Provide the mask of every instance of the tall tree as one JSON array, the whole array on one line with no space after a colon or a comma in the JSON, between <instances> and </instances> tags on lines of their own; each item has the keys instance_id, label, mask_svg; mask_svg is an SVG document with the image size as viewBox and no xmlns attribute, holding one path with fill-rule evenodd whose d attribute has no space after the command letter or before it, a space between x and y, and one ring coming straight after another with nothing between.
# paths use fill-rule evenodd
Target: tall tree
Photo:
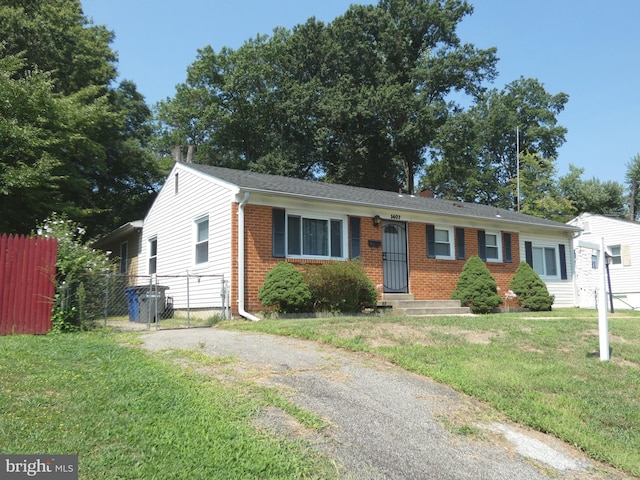
<instances>
[{"instance_id":1,"label":"tall tree","mask_svg":"<svg viewBox=\"0 0 640 480\"><path fill-rule=\"evenodd\" d=\"M333 82L326 96L334 108L329 127L330 134L345 132L338 138L344 153L334 161L323 164L330 179L343 183L353 183L359 172L369 172L381 179L386 171L389 182L385 187L393 190L399 186L413 194L415 174L425 162L425 152L455 106L450 99L451 92L462 92L474 98L483 91L483 83L495 77L495 49L480 50L469 44L463 44L455 32L459 22L474 10L466 1L381 0L377 7L354 5L344 15L336 19L329 27L331 46L328 62Z\"/></svg>"},{"instance_id":2,"label":"tall tree","mask_svg":"<svg viewBox=\"0 0 640 480\"><path fill-rule=\"evenodd\" d=\"M173 144L195 143L198 148L197 161L303 176L320 176L329 181L394 190L401 188L412 192L415 173L425 162L424 152L454 107L448 95L456 90L475 97L483 91L482 83L495 77L495 49L480 50L469 44L462 44L455 31L458 23L473 10L466 1L400 0L381 0L377 6L355 5L327 26L312 19L290 31L277 29L272 37L259 37L246 43L237 50L223 49L217 54L209 47L203 49L189 71L187 82L179 87L175 98L160 105L159 114L164 127L166 151Z\"/></svg>"},{"instance_id":3,"label":"tall tree","mask_svg":"<svg viewBox=\"0 0 640 480\"><path fill-rule=\"evenodd\" d=\"M624 217L627 212L623 193L624 189L620 183L612 181L607 181L603 182L595 178L584 180L580 179L585 170L570 164L569 171L566 175L559 178L558 183L560 194L570 201L574 206L578 215L586 212L620 218Z\"/></svg>"},{"instance_id":4,"label":"tall tree","mask_svg":"<svg viewBox=\"0 0 640 480\"><path fill-rule=\"evenodd\" d=\"M640 206L640 196L639 192L640 180L640 154L636 154L626 165L627 170L626 171L625 179L629 189L629 219L635 221L638 219L638 213Z\"/></svg>"},{"instance_id":5,"label":"tall tree","mask_svg":"<svg viewBox=\"0 0 640 480\"><path fill-rule=\"evenodd\" d=\"M236 51L225 47L217 54L210 46L199 50L197 59L188 69L187 82L178 86L175 98L159 103L158 114L162 135L162 147L166 153L176 145L193 145L196 149L196 162L309 178L317 161L315 147L314 112L317 108L313 100L313 92L317 91L314 66L303 62L315 62L314 52L321 44L322 24L310 20L307 24L297 27L293 33L278 28L272 37L260 36L246 42Z\"/></svg>"},{"instance_id":6,"label":"tall tree","mask_svg":"<svg viewBox=\"0 0 640 480\"><path fill-rule=\"evenodd\" d=\"M563 110L569 96L563 93L549 94L538 80L521 78L506 85L502 90L492 89L467 110L458 113L440 132L432 154L433 160L427 169L421 185L431 188L444 197L473 201L514 209L517 205L515 182L518 167L517 152L534 155L544 162L556 160L558 148L565 142L566 128L557 125L557 115ZM475 175L468 175L471 170Z\"/></svg>"},{"instance_id":7,"label":"tall tree","mask_svg":"<svg viewBox=\"0 0 640 480\"><path fill-rule=\"evenodd\" d=\"M570 220L576 213L576 208L571 199L561 193L556 178L556 170L553 159L545 158L539 154L524 153L520 158L521 212L527 214L562 222ZM512 179L512 183L516 183L516 179Z\"/></svg>"},{"instance_id":8,"label":"tall tree","mask_svg":"<svg viewBox=\"0 0 640 480\"><path fill-rule=\"evenodd\" d=\"M151 132L148 126L151 113L131 82L124 82L115 89L110 85L116 77L115 56L109 45L114 35L104 28L93 25L84 17L79 0L22 0L3 2L0 6L0 38L8 39L4 48L0 49L0 111L0 230L12 232L28 232L54 211L82 222L94 232L111 229L122 219L118 212L142 215L157 181L155 162L144 150ZM130 212L125 206L134 206Z\"/></svg>"},{"instance_id":9,"label":"tall tree","mask_svg":"<svg viewBox=\"0 0 640 480\"><path fill-rule=\"evenodd\" d=\"M25 61L21 73L25 73L36 67L41 71L50 72L54 91L69 95L88 86L98 86L105 87L116 78L116 56L109 46L115 35L105 27L91 24L83 14L79 0L5 0L0 5L0 37L5 43L5 55L21 55Z\"/></svg>"},{"instance_id":10,"label":"tall tree","mask_svg":"<svg viewBox=\"0 0 640 480\"><path fill-rule=\"evenodd\" d=\"M65 145L64 137L71 134L64 126L67 112L62 103L51 91L51 82L48 76L41 72L35 71L27 75L20 75L25 62L19 57L2 55L0 59L0 232L27 232L36 226L32 219L46 215L51 205L57 205L61 193L51 179L55 177L61 163L55 153Z\"/></svg>"}]
</instances>

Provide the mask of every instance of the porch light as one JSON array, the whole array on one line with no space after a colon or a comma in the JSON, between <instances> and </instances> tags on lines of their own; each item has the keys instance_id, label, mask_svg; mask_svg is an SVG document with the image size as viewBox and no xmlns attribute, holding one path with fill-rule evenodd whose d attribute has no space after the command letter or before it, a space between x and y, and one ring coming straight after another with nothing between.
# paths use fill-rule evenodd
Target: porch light
<instances>
[{"instance_id":1,"label":"porch light","mask_svg":"<svg viewBox=\"0 0 640 480\"><path fill-rule=\"evenodd\" d=\"M373 218L373 225L376 229L377 228L380 226L381 222L381 218L379 215L375 215Z\"/></svg>"}]
</instances>

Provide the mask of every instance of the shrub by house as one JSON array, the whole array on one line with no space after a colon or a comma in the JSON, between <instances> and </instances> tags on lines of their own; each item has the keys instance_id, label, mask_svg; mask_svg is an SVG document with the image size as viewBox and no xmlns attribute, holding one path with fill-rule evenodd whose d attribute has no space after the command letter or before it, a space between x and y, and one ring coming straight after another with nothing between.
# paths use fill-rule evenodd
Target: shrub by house
<instances>
[{"instance_id":1,"label":"shrub by house","mask_svg":"<svg viewBox=\"0 0 640 480\"><path fill-rule=\"evenodd\" d=\"M301 272L296 269L292 264L285 262L280 262L266 274L264 283L259 290L258 298L265 307L272 307L276 311L282 313L293 313L308 312L311 307L311 294L308 286Z\"/></svg>"},{"instance_id":2,"label":"shrub by house","mask_svg":"<svg viewBox=\"0 0 640 480\"><path fill-rule=\"evenodd\" d=\"M477 256L473 256L468 259L463 268L457 282L456 288L451 296L452 299L459 300L463 306L469 307L473 313L490 313L503 302L502 298L498 295L496 281L483 261Z\"/></svg>"},{"instance_id":3,"label":"shrub by house","mask_svg":"<svg viewBox=\"0 0 640 480\"><path fill-rule=\"evenodd\" d=\"M377 292L374 284L366 275L358 262L354 261L347 261L311 266L306 270L305 277L312 295L314 311L352 313L359 313L365 309L375 307L377 300Z\"/></svg>"},{"instance_id":4,"label":"shrub by house","mask_svg":"<svg viewBox=\"0 0 640 480\"><path fill-rule=\"evenodd\" d=\"M511 289L516 295L520 306L532 311L550 311L554 301L554 296L550 295L546 285L530 265L525 262L521 262L518 267L509 285Z\"/></svg>"}]
</instances>

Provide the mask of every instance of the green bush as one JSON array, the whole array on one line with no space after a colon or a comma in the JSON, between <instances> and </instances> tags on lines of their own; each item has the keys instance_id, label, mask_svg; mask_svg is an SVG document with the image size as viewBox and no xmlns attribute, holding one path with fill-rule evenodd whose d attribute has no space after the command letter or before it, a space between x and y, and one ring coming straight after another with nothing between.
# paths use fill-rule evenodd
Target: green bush
<instances>
[{"instance_id":1,"label":"green bush","mask_svg":"<svg viewBox=\"0 0 640 480\"><path fill-rule=\"evenodd\" d=\"M345 261L340 262L317 265L308 268L305 272L305 278L311 292L314 310L327 312L358 313L365 309L374 307L377 302L377 292L374 284L367 276L358 261Z\"/></svg>"},{"instance_id":2,"label":"green bush","mask_svg":"<svg viewBox=\"0 0 640 480\"><path fill-rule=\"evenodd\" d=\"M274 307L274 310L281 313L297 313L310 311L311 305L311 294L302 274L292 264L284 262L280 262L267 273L264 283L259 290L258 298L265 307Z\"/></svg>"},{"instance_id":3,"label":"green bush","mask_svg":"<svg viewBox=\"0 0 640 480\"><path fill-rule=\"evenodd\" d=\"M554 300L554 296L549 294L546 284L540 278L530 265L525 262L521 262L518 267L509 285L511 289L516 295L520 306L532 311L550 311Z\"/></svg>"},{"instance_id":4,"label":"green bush","mask_svg":"<svg viewBox=\"0 0 640 480\"><path fill-rule=\"evenodd\" d=\"M484 262L477 256L472 256L466 262L459 277L456 288L451 296L452 299L459 300L463 306L469 307L473 313L490 313L503 302L502 298L498 295L496 282Z\"/></svg>"},{"instance_id":5,"label":"green bush","mask_svg":"<svg viewBox=\"0 0 640 480\"><path fill-rule=\"evenodd\" d=\"M91 329L94 322L104 311L104 277L100 274L106 274L113 271L114 264L104 252L88 247L93 241L85 239L85 229L76 222L69 219L65 216L53 213L51 217L47 218L35 233L47 237L55 237L58 241L58 245L56 261L56 286L54 304L52 315L52 332L70 332Z\"/></svg>"}]
</instances>

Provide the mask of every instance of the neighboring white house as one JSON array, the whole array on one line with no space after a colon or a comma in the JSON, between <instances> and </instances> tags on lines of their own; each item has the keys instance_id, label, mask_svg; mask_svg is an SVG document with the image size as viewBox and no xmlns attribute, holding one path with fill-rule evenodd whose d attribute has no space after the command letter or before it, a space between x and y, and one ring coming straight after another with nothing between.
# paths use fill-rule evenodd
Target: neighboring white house
<instances>
[{"instance_id":1,"label":"neighboring white house","mask_svg":"<svg viewBox=\"0 0 640 480\"><path fill-rule=\"evenodd\" d=\"M575 292L577 305L583 308L596 308L600 276L598 268L598 251L580 245L580 242L600 245L603 238L609 259L609 274L614 303L614 309L633 309L640 308L640 223L622 219L611 218L600 215L585 213L566 223L582 229L574 241L574 249L576 270L575 277Z\"/></svg>"}]
</instances>

